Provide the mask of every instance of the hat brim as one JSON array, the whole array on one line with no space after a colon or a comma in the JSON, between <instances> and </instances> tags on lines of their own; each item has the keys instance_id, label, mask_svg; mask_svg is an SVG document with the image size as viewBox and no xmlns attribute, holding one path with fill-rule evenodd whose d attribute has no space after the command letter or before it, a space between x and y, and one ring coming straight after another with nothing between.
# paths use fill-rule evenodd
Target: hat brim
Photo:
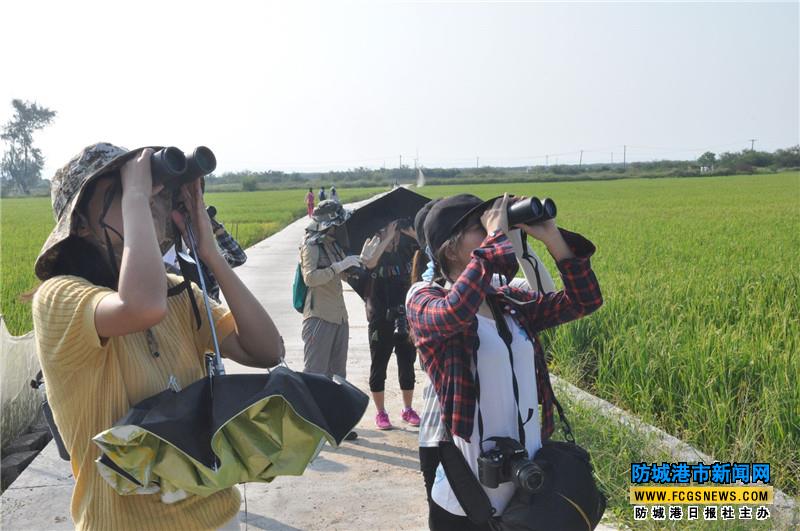
<instances>
[{"instance_id":1,"label":"hat brim","mask_svg":"<svg viewBox=\"0 0 800 531\"><path fill-rule=\"evenodd\" d=\"M129 151L118 156L86 177L80 186L78 191L65 209L42 247L34 265L34 270L37 277L44 281L51 277L52 268L60 246L65 241L77 231L74 214L77 207L83 199L87 185L108 173L117 169L145 149L149 148L158 151L163 146L144 146Z\"/></svg>"},{"instance_id":2,"label":"hat brim","mask_svg":"<svg viewBox=\"0 0 800 531\"><path fill-rule=\"evenodd\" d=\"M451 231L451 235L463 226L470 217L477 215L481 215L493 205L496 200L502 199L502 195L487 200L471 209L455 222Z\"/></svg>"}]
</instances>

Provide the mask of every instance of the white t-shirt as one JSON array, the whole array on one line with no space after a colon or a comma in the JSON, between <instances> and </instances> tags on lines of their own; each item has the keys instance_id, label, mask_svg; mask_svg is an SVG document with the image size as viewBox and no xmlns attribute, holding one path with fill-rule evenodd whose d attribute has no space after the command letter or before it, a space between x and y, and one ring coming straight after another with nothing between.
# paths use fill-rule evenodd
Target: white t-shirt
<instances>
[{"instance_id":1,"label":"white t-shirt","mask_svg":"<svg viewBox=\"0 0 800 531\"><path fill-rule=\"evenodd\" d=\"M422 389L422 414L419 425L419 447L424 448L434 448L439 446L439 442L445 439L446 430L442 421L442 410L439 404L439 400L430 378L426 372L425 377L425 385ZM423 280L412 285L406 296L406 308L411 298L420 288L430 285L430 281ZM521 289L528 289L528 281L523 278L516 278L509 283L510 286ZM496 287L500 286L500 277L495 274L492 278L492 284Z\"/></svg>"},{"instance_id":2,"label":"white t-shirt","mask_svg":"<svg viewBox=\"0 0 800 531\"><path fill-rule=\"evenodd\" d=\"M430 379L426 372L425 377L425 385L423 389L423 407L421 411L421 419L419 429L419 447L438 447L440 441L446 439L446 430L441 418L441 410L436 392ZM421 288L430 285L430 281L421 281L412 285L407 294L406 299L407 306L413 294ZM509 282L510 286L528 290L528 282L523 278L516 278ZM499 276L494 274L492 282L497 288L500 284Z\"/></svg>"},{"instance_id":3,"label":"white t-shirt","mask_svg":"<svg viewBox=\"0 0 800 531\"><path fill-rule=\"evenodd\" d=\"M439 402L431 381L426 372L425 377L425 385L423 389L423 407L421 411L421 417L419 429L419 447L438 447L439 441L445 439L446 431L443 423L441 417ZM430 285L430 281L421 281L412 285L406 295L406 305L416 291L425 286Z\"/></svg>"},{"instance_id":4,"label":"white t-shirt","mask_svg":"<svg viewBox=\"0 0 800 531\"><path fill-rule=\"evenodd\" d=\"M177 256L176 252L175 245L172 245L162 257L163 262L171 266L177 267Z\"/></svg>"},{"instance_id":5,"label":"white t-shirt","mask_svg":"<svg viewBox=\"0 0 800 531\"><path fill-rule=\"evenodd\" d=\"M494 320L478 315L478 335L480 343L477 354L478 370L481 392L480 408L484 425L484 437L510 437L519 440L517 411L512 384L512 375L507 348L497 331ZM531 458L541 446L541 432L538 405L533 345L526 334L510 316L505 316L512 335L512 347L515 373L519 388L519 409L524 422L530 409L534 413L525 425L526 448ZM441 465L438 466L432 492L433 501L452 514L466 516L454 494ZM481 452L478 424L477 407L473 431L469 442L457 436L453 437L455 446L463 453L474 474L478 477L477 460ZM502 513L514 493L514 483L506 482L494 489L483 487L498 515ZM494 447L494 442L485 442L482 449L488 450Z\"/></svg>"}]
</instances>

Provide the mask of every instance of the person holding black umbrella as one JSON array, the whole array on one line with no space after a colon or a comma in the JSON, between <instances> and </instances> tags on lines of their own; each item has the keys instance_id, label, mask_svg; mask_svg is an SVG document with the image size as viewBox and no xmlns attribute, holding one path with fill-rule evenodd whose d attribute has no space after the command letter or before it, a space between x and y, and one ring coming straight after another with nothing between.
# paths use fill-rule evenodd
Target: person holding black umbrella
<instances>
[{"instance_id":1,"label":"person holding black umbrella","mask_svg":"<svg viewBox=\"0 0 800 531\"><path fill-rule=\"evenodd\" d=\"M268 314L218 252L197 179L177 191L186 210L173 212L173 192L152 181L150 147L130 151L101 142L86 148L56 173L52 181L52 200L56 224L35 263L35 274L43 282L33 297L33 316L37 350L55 420L69 453L75 478L71 512L77 530L219 528L237 518L241 498L235 488L227 488L205 498L193 497L173 505L163 503L157 494L118 496L100 475L94 461L100 454L91 437L110 427L136 403L172 387L185 387L205 376L205 352L213 348L211 326L203 312L198 330L186 292L168 297L168 289L181 284L182 279L165 273L161 254L174 241L169 233L173 220L183 233L187 214L192 220L200 257L214 274L231 309L210 302L222 355L245 365L265 368L278 364L284 353L282 339ZM202 300L199 290L192 286L195 297Z\"/></svg>"},{"instance_id":2,"label":"person holding black umbrella","mask_svg":"<svg viewBox=\"0 0 800 531\"><path fill-rule=\"evenodd\" d=\"M362 250L364 268L357 282L351 283L356 291L365 300L371 358L369 385L377 411L375 421L377 429L386 430L393 428L385 407L384 395L387 366L393 350L397 361L399 381L404 406L401 415L403 421L415 427L420 423L419 416L412 406L415 378L413 366L416 352L408 333L408 326L405 315L405 298L410 285L413 256L418 248L415 233L408 218L391 222L366 243Z\"/></svg>"}]
</instances>

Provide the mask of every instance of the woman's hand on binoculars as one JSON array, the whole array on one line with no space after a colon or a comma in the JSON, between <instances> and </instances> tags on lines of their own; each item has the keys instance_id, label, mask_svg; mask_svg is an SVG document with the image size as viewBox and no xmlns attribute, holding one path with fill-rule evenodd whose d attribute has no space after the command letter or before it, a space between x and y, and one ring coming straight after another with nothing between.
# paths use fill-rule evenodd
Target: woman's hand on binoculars
<instances>
[{"instance_id":1,"label":"woman's hand on binoculars","mask_svg":"<svg viewBox=\"0 0 800 531\"><path fill-rule=\"evenodd\" d=\"M208 264L212 258L219 255L216 245L210 219L207 213L202 193L200 179L184 184L180 189L181 198L185 211L173 209L172 216L182 235L187 241L185 221L187 212L189 217L198 248L198 255L202 261Z\"/></svg>"},{"instance_id":2,"label":"woman's hand on binoculars","mask_svg":"<svg viewBox=\"0 0 800 531\"><path fill-rule=\"evenodd\" d=\"M123 194L130 193L140 193L149 198L156 195L163 189L163 185L160 184L153 186L152 179L150 159L153 152L151 148L146 148L133 158L125 163L121 168L120 172Z\"/></svg>"},{"instance_id":3,"label":"woman's hand on binoculars","mask_svg":"<svg viewBox=\"0 0 800 531\"><path fill-rule=\"evenodd\" d=\"M550 239L560 235L556 224L555 219L552 218L530 225L523 224L519 226L524 232L536 239L545 243Z\"/></svg>"},{"instance_id":4,"label":"woman's hand on binoculars","mask_svg":"<svg viewBox=\"0 0 800 531\"><path fill-rule=\"evenodd\" d=\"M487 233L490 234L498 230L508 233L508 215L509 195L507 192L502 198L498 198L482 215L480 220Z\"/></svg>"}]
</instances>

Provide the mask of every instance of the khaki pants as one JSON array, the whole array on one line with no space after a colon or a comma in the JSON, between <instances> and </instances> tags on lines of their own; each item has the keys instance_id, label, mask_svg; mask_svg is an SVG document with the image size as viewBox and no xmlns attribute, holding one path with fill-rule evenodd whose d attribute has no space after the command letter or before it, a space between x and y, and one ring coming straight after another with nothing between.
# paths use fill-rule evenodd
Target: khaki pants
<instances>
[{"instance_id":1,"label":"khaki pants","mask_svg":"<svg viewBox=\"0 0 800 531\"><path fill-rule=\"evenodd\" d=\"M340 324L331 323L315 317L311 317L303 321L302 336L304 343L304 372L322 374L332 378L334 374L346 379L346 367L349 338L349 326L347 322Z\"/></svg>"}]
</instances>

